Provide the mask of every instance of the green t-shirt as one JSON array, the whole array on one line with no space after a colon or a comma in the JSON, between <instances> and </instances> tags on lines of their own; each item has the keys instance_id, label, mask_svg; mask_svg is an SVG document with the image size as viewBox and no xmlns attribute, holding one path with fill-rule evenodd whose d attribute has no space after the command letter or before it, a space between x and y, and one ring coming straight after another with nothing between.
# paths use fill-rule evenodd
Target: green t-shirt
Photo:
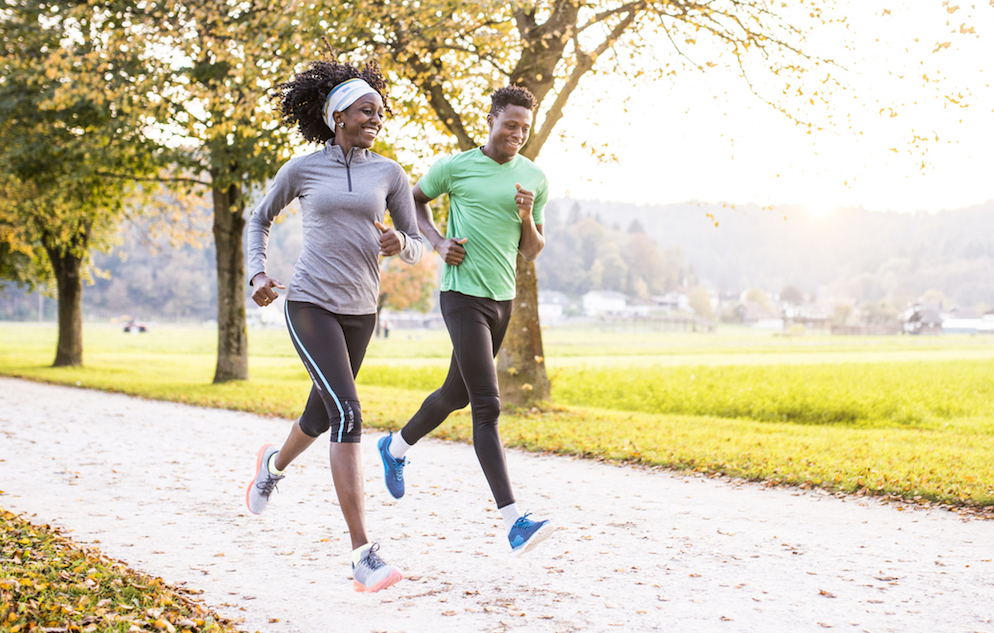
<instances>
[{"instance_id":1,"label":"green t-shirt","mask_svg":"<svg viewBox=\"0 0 994 633\"><path fill-rule=\"evenodd\" d=\"M478 297L487 297L500 301L513 299L515 295L516 260L521 234L521 220L515 200L517 183L535 195L532 216L536 225L544 225L544 209L548 196L548 184L544 172L531 161L519 155L505 164L500 164L485 155L480 147L472 150L444 158L435 163L419 182L422 191L430 200L448 192L450 202L447 238L467 238L465 259L457 266L445 264L441 289Z\"/></svg>"}]
</instances>

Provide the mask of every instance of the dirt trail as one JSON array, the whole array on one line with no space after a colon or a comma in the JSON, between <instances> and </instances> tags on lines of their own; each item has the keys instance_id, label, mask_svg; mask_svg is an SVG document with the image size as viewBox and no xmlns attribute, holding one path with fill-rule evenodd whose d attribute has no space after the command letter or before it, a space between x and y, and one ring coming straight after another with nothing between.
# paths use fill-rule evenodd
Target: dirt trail
<instances>
[{"instance_id":1,"label":"dirt trail","mask_svg":"<svg viewBox=\"0 0 994 633\"><path fill-rule=\"evenodd\" d=\"M511 451L508 456L519 505L557 523L558 533L529 555L511 558L474 453L470 446L427 440L411 450L407 497L395 502L385 491L373 433L364 437L368 523L385 559L403 569L405 580L380 594L357 594L351 590L348 537L336 503L323 442L317 443L295 464L265 514L255 518L244 509L244 492L261 442L281 443L288 421L0 378L0 505L37 522L66 527L70 536L148 573L204 591L204 601L250 630L278 633L355 632L599 631L736 632L791 631L994 632L994 522L966 519L944 511L907 510L873 501L778 489Z\"/></svg>"}]
</instances>

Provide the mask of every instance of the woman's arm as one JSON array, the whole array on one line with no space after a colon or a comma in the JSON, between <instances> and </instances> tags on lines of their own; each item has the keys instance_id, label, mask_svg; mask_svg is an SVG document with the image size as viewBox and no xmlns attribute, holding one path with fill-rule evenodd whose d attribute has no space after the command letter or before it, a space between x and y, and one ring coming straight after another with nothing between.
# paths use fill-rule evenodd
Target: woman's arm
<instances>
[{"instance_id":1,"label":"woman's arm","mask_svg":"<svg viewBox=\"0 0 994 633\"><path fill-rule=\"evenodd\" d=\"M248 220L247 259L248 279L254 290L252 298L259 305L266 305L278 295L272 288L284 288L283 283L269 277L266 273L267 251L270 232L273 221L279 214L298 194L297 189L293 182L291 163L287 162L278 172L266 195L250 216Z\"/></svg>"},{"instance_id":2,"label":"woman's arm","mask_svg":"<svg viewBox=\"0 0 994 633\"><path fill-rule=\"evenodd\" d=\"M395 229L390 229L377 222L377 227L380 231L381 254L386 255L398 254L402 261L413 265L421 259L424 249L415 216L415 208L407 175L403 170L399 169L398 179L393 191L388 198L388 207Z\"/></svg>"}]
</instances>

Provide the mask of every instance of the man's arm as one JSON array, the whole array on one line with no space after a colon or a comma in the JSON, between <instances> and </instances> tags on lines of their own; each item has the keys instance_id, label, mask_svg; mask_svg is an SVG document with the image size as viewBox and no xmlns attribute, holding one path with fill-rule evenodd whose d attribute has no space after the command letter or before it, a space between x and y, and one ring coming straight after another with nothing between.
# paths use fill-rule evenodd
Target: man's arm
<instances>
[{"instance_id":1,"label":"man's arm","mask_svg":"<svg viewBox=\"0 0 994 633\"><path fill-rule=\"evenodd\" d=\"M544 231L543 233L544 225L535 225L529 210L527 221L522 220L522 234L518 249L526 261L533 262L544 248L545 244Z\"/></svg>"},{"instance_id":2,"label":"man's arm","mask_svg":"<svg viewBox=\"0 0 994 633\"><path fill-rule=\"evenodd\" d=\"M543 229L543 225L536 225L534 221L532 211L534 203L534 193L524 189L518 183L515 201L518 208L521 220L521 235L518 250L527 262L534 261L545 246L545 241Z\"/></svg>"},{"instance_id":3,"label":"man's arm","mask_svg":"<svg viewBox=\"0 0 994 633\"><path fill-rule=\"evenodd\" d=\"M419 230L433 247L442 257L446 264L459 265L465 257L466 252L462 245L466 243L467 238L446 238L441 235L434 222L431 210L428 205L431 200L421 189L420 184L416 184L413 189L413 193L415 204L416 217Z\"/></svg>"}]
</instances>

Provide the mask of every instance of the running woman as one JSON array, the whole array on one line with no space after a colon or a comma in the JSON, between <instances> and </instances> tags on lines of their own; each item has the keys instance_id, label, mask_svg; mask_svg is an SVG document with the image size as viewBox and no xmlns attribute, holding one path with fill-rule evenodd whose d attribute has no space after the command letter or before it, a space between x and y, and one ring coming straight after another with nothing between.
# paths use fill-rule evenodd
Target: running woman
<instances>
[{"instance_id":1,"label":"running woman","mask_svg":"<svg viewBox=\"0 0 994 633\"><path fill-rule=\"evenodd\" d=\"M296 127L305 140L325 144L319 151L289 160L279 171L272 186L249 220L248 260L253 300L260 306L270 305L284 285L266 273L267 246L271 225L278 214L295 198L299 200L303 221L303 248L294 269L285 300L285 316L291 339L313 382L305 408L280 449L267 443L258 451L255 475L245 494L249 512L261 514L289 465L323 433L330 430L330 465L336 492L351 537L355 591L376 592L401 580L399 569L383 562L366 532L363 477L360 457L361 409L354 383L374 328L379 282L378 257L397 255L411 265L421 258L423 243L418 235L411 186L400 164L370 151L387 111L384 80L376 63L369 63L361 70L347 63L321 61L277 88L284 124ZM383 225L385 210L389 211L396 229Z\"/></svg>"},{"instance_id":2,"label":"running woman","mask_svg":"<svg viewBox=\"0 0 994 633\"><path fill-rule=\"evenodd\" d=\"M439 160L413 188L419 229L445 261L440 306L453 346L449 372L442 386L427 397L420 409L398 433L383 437L378 444L389 492L396 498L403 497L405 455L412 445L439 426L452 412L471 404L474 448L504 522L512 553L526 552L550 535L553 526L547 521L533 521L519 511L513 495L498 427L501 404L494 360L506 332L514 298L517 254L532 262L546 245L543 234L544 208L548 194L547 178L539 167L518 153L528 139L536 103L532 94L522 87L510 86L494 91L487 120L489 135L485 146ZM447 234L444 238L435 226L428 203L442 194L449 194L450 207Z\"/></svg>"}]
</instances>

